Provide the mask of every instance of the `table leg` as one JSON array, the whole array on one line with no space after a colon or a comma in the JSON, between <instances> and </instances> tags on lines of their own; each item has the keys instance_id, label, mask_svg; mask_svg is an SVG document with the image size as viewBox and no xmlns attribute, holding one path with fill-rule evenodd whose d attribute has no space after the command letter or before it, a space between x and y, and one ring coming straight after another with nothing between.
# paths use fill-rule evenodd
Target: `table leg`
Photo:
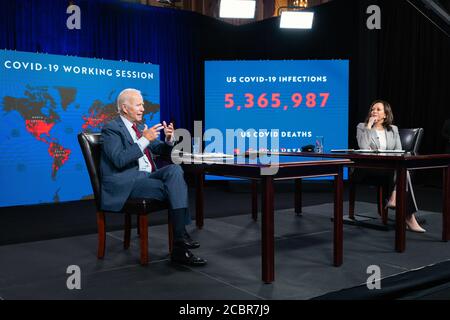
<instances>
[{"instance_id":1,"label":"table leg","mask_svg":"<svg viewBox=\"0 0 450 320\"><path fill-rule=\"evenodd\" d=\"M355 209L355 204L356 192L356 188L355 183L352 182L351 178L350 176L348 181L349 189L349 211L348 215L350 219L355 220L355 213L354 215Z\"/></svg>"},{"instance_id":2,"label":"table leg","mask_svg":"<svg viewBox=\"0 0 450 320\"><path fill-rule=\"evenodd\" d=\"M335 177L334 182L334 236L333 242L334 254L334 265L338 266L342 265L343 261L343 180L342 167L340 167L338 173Z\"/></svg>"},{"instance_id":3,"label":"table leg","mask_svg":"<svg viewBox=\"0 0 450 320\"><path fill-rule=\"evenodd\" d=\"M301 215L302 213L302 180L300 179L295 179L295 212L297 215Z\"/></svg>"},{"instance_id":4,"label":"table leg","mask_svg":"<svg viewBox=\"0 0 450 320\"><path fill-rule=\"evenodd\" d=\"M447 166L444 170L443 193L443 224L442 241L446 241L450 240L450 166Z\"/></svg>"},{"instance_id":5,"label":"table leg","mask_svg":"<svg viewBox=\"0 0 450 320\"><path fill-rule=\"evenodd\" d=\"M406 174L407 170L404 168L397 168L396 173L396 221L395 248L397 252L405 252L405 242L406 234L405 236L406 222L405 223L406 216L406 182L407 184Z\"/></svg>"},{"instance_id":6,"label":"table leg","mask_svg":"<svg viewBox=\"0 0 450 320\"><path fill-rule=\"evenodd\" d=\"M258 190L257 192L258 181L256 180L251 180L251 184L252 200L252 217L254 221L257 221L258 213L258 206L257 202L258 198Z\"/></svg>"},{"instance_id":7,"label":"table leg","mask_svg":"<svg viewBox=\"0 0 450 320\"><path fill-rule=\"evenodd\" d=\"M204 222L204 174L199 172L196 176L196 224L197 228L202 229Z\"/></svg>"},{"instance_id":8,"label":"table leg","mask_svg":"<svg viewBox=\"0 0 450 320\"><path fill-rule=\"evenodd\" d=\"M274 195L273 180L272 176L266 176L262 178L262 222L261 226L262 236L262 245L261 249L262 261L262 280L266 283L270 283L274 281Z\"/></svg>"}]
</instances>

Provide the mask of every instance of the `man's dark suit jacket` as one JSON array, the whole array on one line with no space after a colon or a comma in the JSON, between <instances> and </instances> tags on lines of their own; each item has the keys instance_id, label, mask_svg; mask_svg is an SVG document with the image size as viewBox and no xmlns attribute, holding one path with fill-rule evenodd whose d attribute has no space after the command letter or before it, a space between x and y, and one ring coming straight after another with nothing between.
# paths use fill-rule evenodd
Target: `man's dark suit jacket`
<instances>
[{"instance_id":1,"label":"man's dark suit jacket","mask_svg":"<svg viewBox=\"0 0 450 320\"><path fill-rule=\"evenodd\" d=\"M102 130L102 136L103 140L100 164L101 177L101 205L103 210L110 211L120 211L131 193L134 184L139 171L138 159L144 155L137 143L134 143L132 138L121 118L117 117L105 125ZM155 140L149 144L148 148L152 154L163 155L171 155L172 146L159 140Z\"/></svg>"}]
</instances>

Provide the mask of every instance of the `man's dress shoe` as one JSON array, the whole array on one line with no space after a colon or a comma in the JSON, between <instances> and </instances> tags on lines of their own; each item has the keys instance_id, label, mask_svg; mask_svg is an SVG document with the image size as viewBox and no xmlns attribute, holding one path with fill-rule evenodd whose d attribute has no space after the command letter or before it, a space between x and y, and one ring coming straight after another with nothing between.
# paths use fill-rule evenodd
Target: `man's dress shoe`
<instances>
[{"instance_id":1,"label":"man's dress shoe","mask_svg":"<svg viewBox=\"0 0 450 320\"><path fill-rule=\"evenodd\" d=\"M178 246L179 247L174 247L171 256L171 261L175 263L191 266L202 266L206 265L207 261L206 260L199 257L195 256L192 252L185 248L182 248Z\"/></svg>"},{"instance_id":2,"label":"man's dress shoe","mask_svg":"<svg viewBox=\"0 0 450 320\"><path fill-rule=\"evenodd\" d=\"M195 249L200 247L200 243L196 241L193 240L187 232L184 234L183 241L184 247L188 249Z\"/></svg>"}]
</instances>

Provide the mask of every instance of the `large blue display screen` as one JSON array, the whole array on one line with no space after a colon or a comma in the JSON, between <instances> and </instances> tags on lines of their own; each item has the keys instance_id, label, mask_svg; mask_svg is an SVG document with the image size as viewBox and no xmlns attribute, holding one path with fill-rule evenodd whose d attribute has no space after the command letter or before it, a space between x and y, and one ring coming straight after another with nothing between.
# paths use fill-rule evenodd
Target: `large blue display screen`
<instances>
[{"instance_id":1,"label":"large blue display screen","mask_svg":"<svg viewBox=\"0 0 450 320\"><path fill-rule=\"evenodd\" d=\"M98 132L104 124L117 116L116 98L119 92L126 88L135 88L142 91L145 104L145 121L149 126L160 121L159 86L159 66L124 62L12 51L0 51L0 104L1 126L0 178L1 182L0 206L7 206L77 200L92 197L92 191L81 151L77 141L77 133L82 132Z\"/></svg>"},{"instance_id":2,"label":"large blue display screen","mask_svg":"<svg viewBox=\"0 0 450 320\"><path fill-rule=\"evenodd\" d=\"M299 152L303 146L316 144L316 137L323 136L324 151L348 148L348 81L349 65L348 60L307 60L303 61L205 61L205 129L215 128L221 131L225 138L227 129L241 129L247 133L247 137L254 135L263 135L274 136L280 139L275 149L270 142L266 148L260 146L256 149L268 149L274 152ZM233 150L240 152L249 150L249 144L242 150ZM254 132L248 133L248 129L254 129ZM260 134L261 130L268 133ZM230 152L224 148L223 152Z\"/></svg>"}]
</instances>

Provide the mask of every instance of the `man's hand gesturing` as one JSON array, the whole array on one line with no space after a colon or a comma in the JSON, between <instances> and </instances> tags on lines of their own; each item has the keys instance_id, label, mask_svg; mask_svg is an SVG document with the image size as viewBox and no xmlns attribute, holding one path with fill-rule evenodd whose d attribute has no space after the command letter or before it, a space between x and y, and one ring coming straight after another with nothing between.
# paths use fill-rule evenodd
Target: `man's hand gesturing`
<instances>
[{"instance_id":1,"label":"man's hand gesturing","mask_svg":"<svg viewBox=\"0 0 450 320\"><path fill-rule=\"evenodd\" d=\"M171 141L173 136L174 130L173 123L170 123L168 126L167 123L164 121L163 120L164 133L166 137L166 141Z\"/></svg>"},{"instance_id":2,"label":"man's hand gesturing","mask_svg":"<svg viewBox=\"0 0 450 320\"><path fill-rule=\"evenodd\" d=\"M159 131L163 129L164 127L160 123L155 125L150 128L148 128L146 124L144 127L143 134L144 137L150 141L153 141L158 138L160 133Z\"/></svg>"}]
</instances>

